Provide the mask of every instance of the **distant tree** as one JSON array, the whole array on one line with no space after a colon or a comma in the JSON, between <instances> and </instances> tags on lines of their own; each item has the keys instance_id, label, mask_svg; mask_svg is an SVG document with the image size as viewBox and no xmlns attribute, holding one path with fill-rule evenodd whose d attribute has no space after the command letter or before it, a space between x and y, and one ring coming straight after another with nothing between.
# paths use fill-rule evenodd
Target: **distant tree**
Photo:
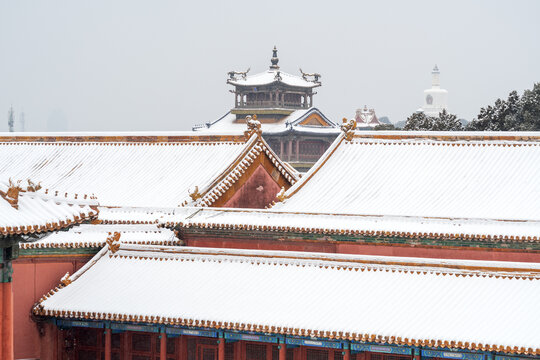
<instances>
[{"instance_id":1,"label":"distant tree","mask_svg":"<svg viewBox=\"0 0 540 360\"><path fill-rule=\"evenodd\" d=\"M416 112L410 116L407 120L403 130L412 130L435 131L459 131L463 130L463 126L457 116L453 114L449 114L446 110L442 110L437 117L431 117L422 112Z\"/></svg>"},{"instance_id":2,"label":"distant tree","mask_svg":"<svg viewBox=\"0 0 540 360\"><path fill-rule=\"evenodd\" d=\"M391 121L390 121L388 116L381 116L383 117L379 117L378 119L381 124L391 124Z\"/></svg>"},{"instance_id":3,"label":"distant tree","mask_svg":"<svg viewBox=\"0 0 540 360\"><path fill-rule=\"evenodd\" d=\"M535 83L532 90L525 90L520 99L517 91L512 91L509 95L507 100L497 99L494 105L489 105L480 109L478 116L466 126L466 130L487 131L535 131L540 130L540 83Z\"/></svg>"},{"instance_id":4,"label":"distant tree","mask_svg":"<svg viewBox=\"0 0 540 360\"><path fill-rule=\"evenodd\" d=\"M439 113L439 116L435 118L435 124L433 130L436 131L461 131L464 129L462 124L455 114L450 114L445 110Z\"/></svg>"},{"instance_id":5,"label":"distant tree","mask_svg":"<svg viewBox=\"0 0 540 360\"><path fill-rule=\"evenodd\" d=\"M380 124L374 127L374 130L394 130L396 129L394 125L393 124L389 124L383 123L384 124Z\"/></svg>"},{"instance_id":6,"label":"distant tree","mask_svg":"<svg viewBox=\"0 0 540 360\"><path fill-rule=\"evenodd\" d=\"M421 112L416 112L407 118L405 125L402 129L407 131L414 130L432 130L434 122L434 118L428 117L425 113Z\"/></svg>"}]
</instances>

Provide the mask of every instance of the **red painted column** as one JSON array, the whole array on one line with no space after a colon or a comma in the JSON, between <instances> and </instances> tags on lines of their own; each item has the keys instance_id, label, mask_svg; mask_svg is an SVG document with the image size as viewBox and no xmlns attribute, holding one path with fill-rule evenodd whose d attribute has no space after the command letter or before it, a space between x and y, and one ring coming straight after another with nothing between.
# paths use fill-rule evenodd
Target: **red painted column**
<instances>
[{"instance_id":1,"label":"red painted column","mask_svg":"<svg viewBox=\"0 0 540 360\"><path fill-rule=\"evenodd\" d=\"M225 339L223 338L219 338L218 349L218 360L225 360Z\"/></svg>"},{"instance_id":2,"label":"red painted column","mask_svg":"<svg viewBox=\"0 0 540 360\"><path fill-rule=\"evenodd\" d=\"M3 325L4 321L3 316L3 286L0 286L0 340L3 339ZM0 341L0 359L3 359L3 345L1 341L1 340ZM4 285L2 284L0 284L0 285Z\"/></svg>"},{"instance_id":3,"label":"red painted column","mask_svg":"<svg viewBox=\"0 0 540 360\"><path fill-rule=\"evenodd\" d=\"M241 360L241 343L242 342L238 341L233 344L234 350L234 360Z\"/></svg>"},{"instance_id":4,"label":"red painted column","mask_svg":"<svg viewBox=\"0 0 540 360\"><path fill-rule=\"evenodd\" d=\"M0 354L2 359L14 359L13 339L13 313L12 282L5 282L0 284L1 290L0 292L2 296L1 319L2 317L1 326L2 330L1 335L1 347L2 349Z\"/></svg>"},{"instance_id":5,"label":"red painted column","mask_svg":"<svg viewBox=\"0 0 540 360\"><path fill-rule=\"evenodd\" d=\"M350 349L344 349L343 352L344 356L343 354L343 360L350 360Z\"/></svg>"},{"instance_id":6,"label":"red painted column","mask_svg":"<svg viewBox=\"0 0 540 360\"><path fill-rule=\"evenodd\" d=\"M282 343L278 346L280 346L279 351L279 360L286 360L287 348L285 343Z\"/></svg>"},{"instance_id":7,"label":"red painted column","mask_svg":"<svg viewBox=\"0 0 540 360\"><path fill-rule=\"evenodd\" d=\"M160 360L166 360L167 350L167 336L165 333L161 333L160 336Z\"/></svg>"},{"instance_id":8,"label":"red painted column","mask_svg":"<svg viewBox=\"0 0 540 360\"><path fill-rule=\"evenodd\" d=\"M266 346L266 360L271 360L272 358L272 344L267 343Z\"/></svg>"},{"instance_id":9,"label":"red painted column","mask_svg":"<svg viewBox=\"0 0 540 360\"><path fill-rule=\"evenodd\" d=\"M188 356L187 342L187 338L185 335L181 335L179 340L180 348L180 360L187 360Z\"/></svg>"},{"instance_id":10,"label":"red painted column","mask_svg":"<svg viewBox=\"0 0 540 360\"><path fill-rule=\"evenodd\" d=\"M105 360L111 360L111 349L112 351L111 344L111 329L105 329L105 352L104 356Z\"/></svg>"}]
</instances>

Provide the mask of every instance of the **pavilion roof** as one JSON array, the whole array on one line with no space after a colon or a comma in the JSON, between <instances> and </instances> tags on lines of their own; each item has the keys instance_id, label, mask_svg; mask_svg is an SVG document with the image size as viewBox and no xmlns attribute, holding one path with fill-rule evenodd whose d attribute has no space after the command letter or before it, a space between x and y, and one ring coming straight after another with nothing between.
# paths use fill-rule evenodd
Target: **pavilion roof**
<instances>
[{"instance_id":1,"label":"pavilion roof","mask_svg":"<svg viewBox=\"0 0 540 360\"><path fill-rule=\"evenodd\" d=\"M386 257L309 253L131 245L113 242L72 276L66 275L59 286L42 297L34 309L36 315L64 318L211 328L297 336L402 345L515 353L533 355L540 355L540 307L540 265L535 263L518 263Z\"/></svg>"},{"instance_id":2,"label":"pavilion roof","mask_svg":"<svg viewBox=\"0 0 540 360\"><path fill-rule=\"evenodd\" d=\"M239 78L227 80L227 83L235 86L252 87L268 85L275 83L279 83L294 87L307 88L312 88L320 86L320 82L310 81L307 80L302 77L286 73L278 69L270 69L261 73Z\"/></svg>"},{"instance_id":3,"label":"pavilion roof","mask_svg":"<svg viewBox=\"0 0 540 360\"><path fill-rule=\"evenodd\" d=\"M96 200L84 195L71 194L41 189L32 189L18 185L20 190L15 196L8 190L14 186L0 180L0 236L23 235L37 234L66 228L70 226L96 217L98 213Z\"/></svg>"},{"instance_id":4,"label":"pavilion roof","mask_svg":"<svg viewBox=\"0 0 540 360\"><path fill-rule=\"evenodd\" d=\"M340 133L339 126L329 119L316 107L310 107L312 108L295 110L291 114L276 122L272 123L262 123L262 130L264 135L275 135L293 131L295 132L309 134L320 134L337 135ZM219 133L225 131L238 131L245 128L245 123L238 122L235 114L229 112L215 121L196 126L192 129L198 133ZM313 114L317 115L328 125L324 126L302 125L302 121L306 119Z\"/></svg>"}]
</instances>

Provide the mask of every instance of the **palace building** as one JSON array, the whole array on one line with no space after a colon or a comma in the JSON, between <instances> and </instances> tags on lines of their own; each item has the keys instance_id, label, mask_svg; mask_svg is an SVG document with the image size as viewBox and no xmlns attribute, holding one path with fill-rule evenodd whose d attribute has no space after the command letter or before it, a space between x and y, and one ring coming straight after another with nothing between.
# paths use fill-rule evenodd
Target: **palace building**
<instances>
[{"instance_id":1,"label":"palace building","mask_svg":"<svg viewBox=\"0 0 540 360\"><path fill-rule=\"evenodd\" d=\"M306 171L312 166L330 145L339 133L339 127L314 106L313 96L317 93L313 90L321 86L321 75L316 73L306 73L301 70L301 76L292 75L282 71L280 67L276 48L274 47L271 64L268 70L259 74L249 75L249 69L243 72L231 71L226 82L234 87L234 106L227 114L215 121L195 126L192 130L205 133L224 132L244 128L246 115L256 115L258 120L262 123L264 138L281 159L288 162L300 171Z\"/></svg>"},{"instance_id":2,"label":"palace building","mask_svg":"<svg viewBox=\"0 0 540 360\"><path fill-rule=\"evenodd\" d=\"M298 180L297 172L281 161L261 137L260 123L252 119L244 134L234 135L204 135L191 132L179 133L141 133L14 135L0 136L0 174L6 181L5 189L1 187L0 240L4 249L3 256L6 283L11 284L11 265L13 269L13 307L14 319L11 332L14 336L15 358L40 358L40 330L28 315L28 310L38 299L41 293L48 290L67 272L72 273L86 264L98 250L105 245L110 234L117 233L126 243L158 245L181 245L173 230L158 227L157 220L165 214L171 214L185 206L220 206L250 208L263 208L271 203L278 192L286 190ZM11 179L36 179L26 187ZM73 204L86 204L82 210ZM75 227L70 226L85 221L83 225ZM9 338L7 329L2 337ZM53 232L64 227L67 231Z\"/></svg>"},{"instance_id":3,"label":"palace building","mask_svg":"<svg viewBox=\"0 0 540 360\"><path fill-rule=\"evenodd\" d=\"M257 120L247 118L248 130L241 136L199 133L64 137L5 138L0 144L2 174L17 179L31 178L48 188L67 189L53 194L71 198L84 193L93 194L91 204L72 204L79 213L89 206L86 223L37 239L24 239L13 264L15 358L134 360L413 360L436 359L492 360L528 360L540 357L540 315L537 304L540 299L540 181L537 169L540 158L540 137L537 133L417 132L360 132L354 119L345 122L329 149L301 179L264 141ZM30 222L10 216L5 224Z\"/></svg>"}]
</instances>

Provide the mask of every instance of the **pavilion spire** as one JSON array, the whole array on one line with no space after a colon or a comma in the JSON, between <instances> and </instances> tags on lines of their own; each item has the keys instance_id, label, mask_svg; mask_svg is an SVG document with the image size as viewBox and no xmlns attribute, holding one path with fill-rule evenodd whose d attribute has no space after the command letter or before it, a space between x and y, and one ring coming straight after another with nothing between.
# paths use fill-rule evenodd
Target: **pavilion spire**
<instances>
[{"instance_id":1,"label":"pavilion spire","mask_svg":"<svg viewBox=\"0 0 540 360\"><path fill-rule=\"evenodd\" d=\"M279 60L278 56L277 55L277 49L275 45L273 49L273 54L271 60L271 64L270 69L273 69L278 70L279 68L278 64Z\"/></svg>"}]
</instances>

